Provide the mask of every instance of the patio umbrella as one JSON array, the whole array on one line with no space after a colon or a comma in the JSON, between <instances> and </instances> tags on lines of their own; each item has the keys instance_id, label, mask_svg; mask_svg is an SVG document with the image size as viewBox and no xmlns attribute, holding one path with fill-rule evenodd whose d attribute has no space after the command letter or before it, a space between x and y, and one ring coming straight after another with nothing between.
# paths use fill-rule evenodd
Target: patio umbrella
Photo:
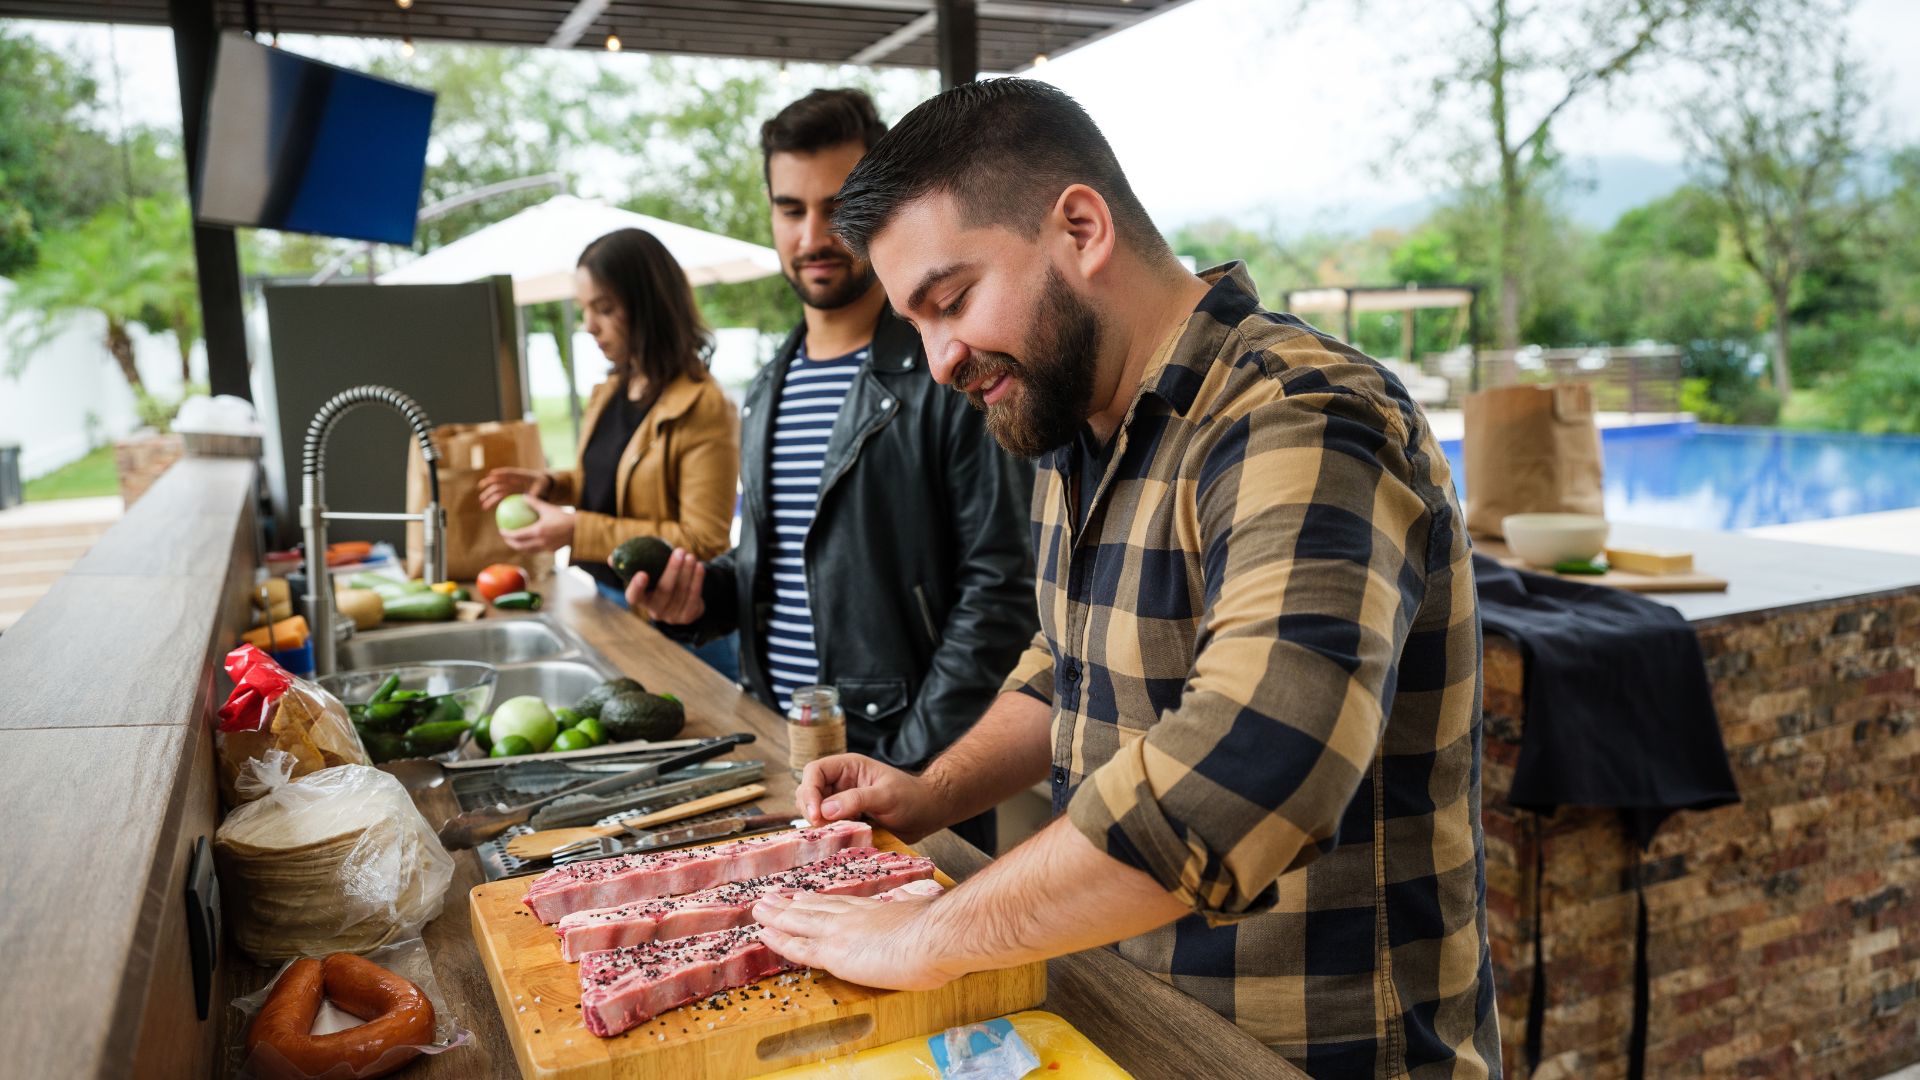
<instances>
[{"instance_id":1,"label":"patio umbrella","mask_svg":"<svg viewBox=\"0 0 1920 1080\"><path fill-rule=\"evenodd\" d=\"M780 272L778 255L770 248L569 195L561 195L479 230L377 278L381 284L427 284L463 282L494 275L511 276L516 306L571 299L573 273L580 253L592 240L620 228L639 228L654 234L681 265L693 286L754 280Z\"/></svg>"}]
</instances>

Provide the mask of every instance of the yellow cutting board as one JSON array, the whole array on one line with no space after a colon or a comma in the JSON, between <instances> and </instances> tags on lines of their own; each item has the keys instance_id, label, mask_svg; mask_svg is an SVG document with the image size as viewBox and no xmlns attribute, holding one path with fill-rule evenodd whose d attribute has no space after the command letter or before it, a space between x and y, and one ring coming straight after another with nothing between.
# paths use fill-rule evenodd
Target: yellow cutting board
<instances>
[{"instance_id":1,"label":"yellow cutting board","mask_svg":"<svg viewBox=\"0 0 1920 1080\"><path fill-rule=\"evenodd\" d=\"M670 1011L647 1023L607 1040L589 1034L580 1018L578 966L562 961L555 931L536 920L521 901L532 877L483 883L470 892L470 909L475 937L523 1077L610 1080L698 1080L756 1076L795 1065L839 1056L1031 1008L1045 999L1045 964L971 974L932 991L886 991L850 984L819 971L770 977L743 991L732 991L726 1010L705 1009L698 1003ZM913 850L888 833L874 829L874 846L913 855ZM954 881L936 870L936 880L951 888Z\"/></svg>"},{"instance_id":2,"label":"yellow cutting board","mask_svg":"<svg viewBox=\"0 0 1920 1080\"><path fill-rule=\"evenodd\" d=\"M1064 1019L1052 1013L1038 1010L1019 1013L1009 1018L1017 1032L1040 1060L1040 1067L1028 1075L1039 1080L1131 1080L1131 1076ZM828 1061L798 1066L770 1075L767 1080L894 1080L898 1078L932 1078L940 1075L928 1045L929 1034Z\"/></svg>"}]
</instances>

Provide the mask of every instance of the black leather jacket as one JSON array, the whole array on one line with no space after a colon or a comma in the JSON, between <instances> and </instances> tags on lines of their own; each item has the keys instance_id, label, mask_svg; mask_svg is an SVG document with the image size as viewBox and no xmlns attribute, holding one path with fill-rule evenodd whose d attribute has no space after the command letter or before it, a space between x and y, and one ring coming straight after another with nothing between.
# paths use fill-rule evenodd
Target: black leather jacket
<instances>
[{"instance_id":1,"label":"black leather jacket","mask_svg":"<svg viewBox=\"0 0 1920 1080\"><path fill-rule=\"evenodd\" d=\"M848 718L849 748L904 768L919 768L959 738L980 716L1037 630L1029 517L1033 474L1032 466L1002 451L985 431L984 419L961 394L933 382L919 337L912 328L883 310L868 360L853 381L829 441L816 515L806 541L807 585L822 684L837 686ZM739 629L742 684L760 700L775 706L762 650L772 606L770 505L767 476L772 425L784 378L804 335L796 329L750 387L742 406L742 525L739 545L708 564L702 621L673 635L703 642Z\"/></svg>"}]
</instances>

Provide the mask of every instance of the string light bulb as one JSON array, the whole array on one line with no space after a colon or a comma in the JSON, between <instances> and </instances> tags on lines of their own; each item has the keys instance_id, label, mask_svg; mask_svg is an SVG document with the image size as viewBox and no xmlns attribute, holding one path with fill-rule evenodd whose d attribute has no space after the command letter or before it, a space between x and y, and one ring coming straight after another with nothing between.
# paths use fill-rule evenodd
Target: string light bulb
<instances>
[{"instance_id":1,"label":"string light bulb","mask_svg":"<svg viewBox=\"0 0 1920 1080\"><path fill-rule=\"evenodd\" d=\"M408 10L413 6L414 0L395 0L398 7L402 10Z\"/></svg>"},{"instance_id":2,"label":"string light bulb","mask_svg":"<svg viewBox=\"0 0 1920 1080\"><path fill-rule=\"evenodd\" d=\"M787 61L782 60L778 70L778 80L781 85L788 85L791 81L791 75L787 65Z\"/></svg>"},{"instance_id":3,"label":"string light bulb","mask_svg":"<svg viewBox=\"0 0 1920 1080\"><path fill-rule=\"evenodd\" d=\"M1049 58L1045 52L1035 54L1032 66L1037 68L1045 65L1049 62Z\"/></svg>"},{"instance_id":4,"label":"string light bulb","mask_svg":"<svg viewBox=\"0 0 1920 1080\"><path fill-rule=\"evenodd\" d=\"M605 42L605 47L608 52L617 53L621 51L623 46L620 39L616 33L610 32L607 36Z\"/></svg>"},{"instance_id":5,"label":"string light bulb","mask_svg":"<svg viewBox=\"0 0 1920 1080\"><path fill-rule=\"evenodd\" d=\"M415 47L410 37L406 37L402 39L400 51L403 58L412 58L415 54Z\"/></svg>"}]
</instances>

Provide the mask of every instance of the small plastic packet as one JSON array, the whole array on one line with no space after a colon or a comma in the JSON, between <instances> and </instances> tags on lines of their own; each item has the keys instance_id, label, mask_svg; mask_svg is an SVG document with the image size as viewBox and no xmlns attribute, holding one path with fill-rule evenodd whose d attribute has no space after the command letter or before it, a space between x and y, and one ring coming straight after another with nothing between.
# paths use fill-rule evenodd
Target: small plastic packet
<instances>
[{"instance_id":1,"label":"small plastic packet","mask_svg":"<svg viewBox=\"0 0 1920 1080\"><path fill-rule=\"evenodd\" d=\"M417 936L364 954L365 959L416 984L434 1005L434 1040L433 1044L392 1048L359 1073L340 1063L315 1074L305 1071L264 1043L249 1054L247 1036L272 991L295 960L283 964L268 985L253 993L233 999L230 1006L241 1014L237 1037L228 1048L228 1075L245 1080L353 1080L380 1075L415 1055L434 1056L472 1042L474 1037L448 1010L423 942ZM363 1021L328 1001L322 1004L311 1034L324 1035L356 1026Z\"/></svg>"},{"instance_id":2,"label":"small plastic packet","mask_svg":"<svg viewBox=\"0 0 1920 1080\"><path fill-rule=\"evenodd\" d=\"M292 758L291 776L296 779L320 770L348 764L371 765L343 704L319 686L294 676L253 645L243 645L226 655L225 669L236 685L221 709L215 739L222 792L228 806L238 806L261 793L244 791L238 782L249 762L261 760L273 749L287 753Z\"/></svg>"},{"instance_id":3,"label":"small plastic packet","mask_svg":"<svg viewBox=\"0 0 1920 1080\"><path fill-rule=\"evenodd\" d=\"M1006 1017L985 1022L954 1027L927 1041L942 1080L1019 1080L1040 1066L1041 1061Z\"/></svg>"}]
</instances>

